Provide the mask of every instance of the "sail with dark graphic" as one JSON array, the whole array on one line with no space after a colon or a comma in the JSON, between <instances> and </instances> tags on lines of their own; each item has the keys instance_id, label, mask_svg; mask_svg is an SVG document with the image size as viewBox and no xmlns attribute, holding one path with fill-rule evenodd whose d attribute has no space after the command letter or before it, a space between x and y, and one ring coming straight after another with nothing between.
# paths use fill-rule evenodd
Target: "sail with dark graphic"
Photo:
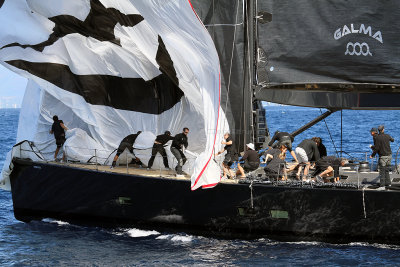
<instances>
[{"instance_id":1,"label":"sail with dark graphic","mask_svg":"<svg viewBox=\"0 0 400 267\"><path fill-rule=\"evenodd\" d=\"M116 147L123 137L140 130L145 132L136 144L137 148L151 146L156 135L168 130L175 134L181 132L183 127L189 127L191 141L188 149L193 153L193 168L185 170L193 176L192 189L213 186L220 180L218 165L211 159L216 141L222 138L217 125L227 125L224 114L220 107L220 77L219 60L212 40L188 1L118 1L112 0L44 1L9 0L4 2L0 10L2 20L0 34L0 58L3 65L29 79L22 110L17 141L32 140L43 154L51 158L51 145L54 141L48 131L52 116L57 115L73 130L69 132L69 155L83 161L89 158L78 147L96 149L106 160L108 151Z\"/></svg>"}]
</instances>

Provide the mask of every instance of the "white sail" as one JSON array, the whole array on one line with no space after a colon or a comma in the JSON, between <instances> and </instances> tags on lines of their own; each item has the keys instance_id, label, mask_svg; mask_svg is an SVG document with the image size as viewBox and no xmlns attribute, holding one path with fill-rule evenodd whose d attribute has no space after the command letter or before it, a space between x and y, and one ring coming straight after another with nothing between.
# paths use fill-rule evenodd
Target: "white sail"
<instances>
[{"instance_id":1,"label":"white sail","mask_svg":"<svg viewBox=\"0 0 400 267\"><path fill-rule=\"evenodd\" d=\"M147 131L152 138L166 130L178 135L184 127L190 128L188 149L197 155L191 168L183 169L192 174L192 190L202 187L206 188L216 184L220 179L220 168L212 159L215 143L223 138L217 127L225 118L220 107L220 86L219 59L212 40L187 0L167 1L92 0L60 1L55 5L52 1L6 0L0 10L0 61L3 65L30 80L27 91L32 96L24 102L30 101L29 105L22 107L17 142L29 137L49 160L55 148L54 138L48 133L53 115L58 115L70 129L78 129L66 134L76 136L67 141L69 148L105 151L104 155L117 147L122 138L137 131ZM23 123L24 118L35 118L34 122ZM151 148L145 152L150 157ZM86 153L73 153L78 156ZM87 155L80 160L87 160Z\"/></svg>"}]
</instances>

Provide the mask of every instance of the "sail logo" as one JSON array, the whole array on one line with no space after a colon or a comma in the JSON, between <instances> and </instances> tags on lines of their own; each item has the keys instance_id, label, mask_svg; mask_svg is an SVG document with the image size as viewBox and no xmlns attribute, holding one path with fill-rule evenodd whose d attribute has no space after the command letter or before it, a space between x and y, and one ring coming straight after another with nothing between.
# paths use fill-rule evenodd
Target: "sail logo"
<instances>
[{"instance_id":1,"label":"sail logo","mask_svg":"<svg viewBox=\"0 0 400 267\"><path fill-rule=\"evenodd\" d=\"M361 24L357 28L353 23L349 26L345 25L342 27L337 29L334 33L334 40L338 40L347 35L354 34L362 35L370 37L374 39L383 45L383 39L381 31L375 31L374 33L371 26L365 26L365 24ZM346 46L345 55L354 56L352 55L359 56L371 56L373 55L371 51L370 46L367 42L348 42ZM362 36L357 36L360 37Z\"/></svg>"},{"instance_id":2,"label":"sail logo","mask_svg":"<svg viewBox=\"0 0 400 267\"><path fill-rule=\"evenodd\" d=\"M368 56L368 55L372 56L372 54L370 51L369 46L368 44L364 42L360 44L359 42L354 43L350 42L347 45L345 55L352 55L361 56L359 55Z\"/></svg>"}]
</instances>

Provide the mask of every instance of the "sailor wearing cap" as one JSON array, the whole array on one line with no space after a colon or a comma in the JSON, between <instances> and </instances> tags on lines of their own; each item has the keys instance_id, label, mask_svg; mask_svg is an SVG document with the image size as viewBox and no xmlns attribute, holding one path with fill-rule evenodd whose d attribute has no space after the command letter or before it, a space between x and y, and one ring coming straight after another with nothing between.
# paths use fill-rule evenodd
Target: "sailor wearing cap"
<instances>
[{"instance_id":1,"label":"sailor wearing cap","mask_svg":"<svg viewBox=\"0 0 400 267\"><path fill-rule=\"evenodd\" d=\"M255 149L254 144L250 143L245 145L247 149L244 154L242 158L245 162L243 166L243 168L239 163L238 165L238 169L237 174L241 174L240 178L246 178L245 172L250 172L256 170L259 166L260 163L258 153Z\"/></svg>"}]
</instances>

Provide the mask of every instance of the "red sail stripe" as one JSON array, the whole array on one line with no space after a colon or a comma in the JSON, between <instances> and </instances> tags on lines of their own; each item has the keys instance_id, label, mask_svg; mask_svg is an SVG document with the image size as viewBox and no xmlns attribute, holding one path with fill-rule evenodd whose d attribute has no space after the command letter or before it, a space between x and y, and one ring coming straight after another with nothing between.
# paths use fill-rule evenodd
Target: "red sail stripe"
<instances>
[{"instance_id":1,"label":"red sail stripe","mask_svg":"<svg viewBox=\"0 0 400 267\"><path fill-rule=\"evenodd\" d=\"M219 98L218 109L218 113L216 127L215 135L214 140L212 152L209 159L205 165L200 173L191 189L193 190L193 187L195 187L198 181L203 173L205 169L209 163L214 153L216 138L218 129L219 113L220 108L221 90L221 86L220 75L220 71L219 73ZM204 185L201 187L205 188L210 185Z\"/></svg>"},{"instance_id":2,"label":"red sail stripe","mask_svg":"<svg viewBox=\"0 0 400 267\"><path fill-rule=\"evenodd\" d=\"M212 152L209 159L205 165L200 173L191 189L193 190L193 187L195 187L198 181L202 175L205 169L208 165L214 153L216 139L218 127L219 115L220 104L221 96L221 90L220 71L219 73L219 94L218 113L216 127L216 128L213 147ZM188 0L189 3L194 13L203 27L206 29L204 25L194 9L192 5L190 0ZM216 186L216 184L211 184L207 185L203 185L202 188L208 188Z\"/></svg>"}]
</instances>

